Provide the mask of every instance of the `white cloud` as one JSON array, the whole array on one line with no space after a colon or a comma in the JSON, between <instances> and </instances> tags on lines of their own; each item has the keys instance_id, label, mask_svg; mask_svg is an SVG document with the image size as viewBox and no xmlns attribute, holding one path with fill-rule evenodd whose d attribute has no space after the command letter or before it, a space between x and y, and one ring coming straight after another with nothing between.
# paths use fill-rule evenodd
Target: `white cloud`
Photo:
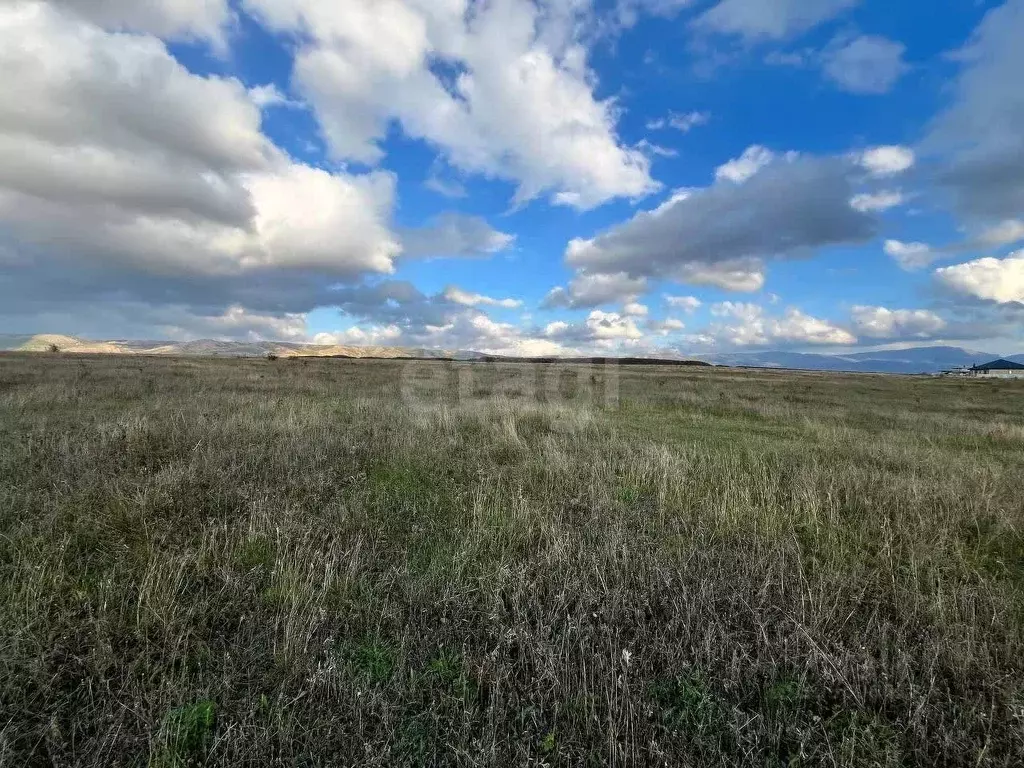
<instances>
[{"instance_id":1,"label":"white cloud","mask_svg":"<svg viewBox=\"0 0 1024 768\"><path fill-rule=\"evenodd\" d=\"M650 130L661 130L667 127L672 128L684 133L687 133L694 128L708 123L710 119L710 113L694 111L689 113L669 113L668 117L654 120L648 122L646 127Z\"/></svg>"},{"instance_id":2,"label":"white cloud","mask_svg":"<svg viewBox=\"0 0 1024 768\"><path fill-rule=\"evenodd\" d=\"M424 183L425 187L445 197L453 199L458 199L465 198L468 194L464 186L458 181L443 179L431 174Z\"/></svg>"},{"instance_id":3,"label":"white cloud","mask_svg":"<svg viewBox=\"0 0 1024 768\"><path fill-rule=\"evenodd\" d=\"M271 315L252 312L241 306L233 305L219 315L204 317L189 316L185 327L168 326L165 319L164 331L167 337L176 339L183 338L213 337L219 339L245 339L251 341L305 341L307 337L306 315L298 313L286 313L282 315Z\"/></svg>"},{"instance_id":4,"label":"white cloud","mask_svg":"<svg viewBox=\"0 0 1024 768\"><path fill-rule=\"evenodd\" d=\"M689 314L693 313L702 306L701 300L692 296L685 296L665 295L665 300L668 305L678 309L682 309L685 313Z\"/></svg>"},{"instance_id":5,"label":"white cloud","mask_svg":"<svg viewBox=\"0 0 1024 768\"><path fill-rule=\"evenodd\" d=\"M0 279L0 304L8 316L66 312L97 313L113 319L118 311L134 327L217 327L210 318L238 316L290 318L329 301L330 285L369 273L390 273L402 246L390 228L396 179L383 170L363 174L335 173L293 162L261 133L261 113L247 89L236 79L193 75L169 54L163 43L151 36L107 32L65 9L41 3L0 4L0 185L0 223L7 248L18 253L17 274ZM155 318L161 306L174 317L166 321Z\"/></svg>"},{"instance_id":6,"label":"white cloud","mask_svg":"<svg viewBox=\"0 0 1024 768\"><path fill-rule=\"evenodd\" d=\"M276 107L303 108L305 105L300 102L289 99L275 84L271 83L249 89L249 95L255 105L262 109L268 109Z\"/></svg>"},{"instance_id":7,"label":"white cloud","mask_svg":"<svg viewBox=\"0 0 1024 768\"><path fill-rule=\"evenodd\" d=\"M637 277L657 277L695 284L709 284L742 290L757 290L764 282L763 258L795 258L831 244L867 241L875 232L876 219L851 208L853 166L842 159L803 157L772 162L741 184L723 180L708 189L692 190L589 239L574 239L566 249L567 264L589 274L623 273Z\"/></svg>"},{"instance_id":8,"label":"white cloud","mask_svg":"<svg viewBox=\"0 0 1024 768\"><path fill-rule=\"evenodd\" d=\"M5 314L6 307L0 307L0 322L6 328L21 327L28 334L43 333L71 334L83 338L97 339L128 338L152 340L170 339L184 341L202 339L245 341L307 341L306 313L254 311L237 304L215 309L173 304L130 302L87 302L83 304L46 307L27 318Z\"/></svg>"},{"instance_id":9,"label":"white cloud","mask_svg":"<svg viewBox=\"0 0 1024 768\"><path fill-rule=\"evenodd\" d=\"M340 331L318 333L312 338L313 343L323 345L356 346L392 346L399 345L403 334L401 329L396 325L381 326L371 325L366 327L356 326Z\"/></svg>"},{"instance_id":10,"label":"white cloud","mask_svg":"<svg viewBox=\"0 0 1024 768\"><path fill-rule=\"evenodd\" d=\"M1004 258L987 257L936 270L935 274L940 283L958 293L975 298L1000 304L1024 304L1024 250L1009 255Z\"/></svg>"},{"instance_id":11,"label":"white cloud","mask_svg":"<svg viewBox=\"0 0 1024 768\"><path fill-rule=\"evenodd\" d=\"M219 46L223 44L223 30L231 18L228 0L52 0L55 7L69 10L105 28L115 30L127 30L151 34L163 38L192 38L209 40Z\"/></svg>"},{"instance_id":12,"label":"white cloud","mask_svg":"<svg viewBox=\"0 0 1024 768\"><path fill-rule=\"evenodd\" d=\"M512 309L522 307L523 301L514 299L497 299L476 293L466 292L456 286L448 286L443 293L444 298L454 303L469 307L486 306Z\"/></svg>"},{"instance_id":13,"label":"white cloud","mask_svg":"<svg viewBox=\"0 0 1024 768\"><path fill-rule=\"evenodd\" d=\"M682 331L686 330L686 324L675 317L667 317L661 322L651 324L651 328L655 331L665 336Z\"/></svg>"},{"instance_id":14,"label":"white cloud","mask_svg":"<svg viewBox=\"0 0 1024 768\"><path fill-rule=\"evenodd\" d=\"M557 339L547 337L545 330L492 320L480 307L499 306L510 309L519 302L480 296L451 285L439 294L428 297L407 281L386 280L378 282L336 288L331 293L331 302L346 316L352 319L354 328L336 339L337 343L370 344L386 344L392 346L438 348L449 350L473 350L495 354L527 355L560 354L564 351ZM371 339L360 335L363 331L375 333Z\"/></svg>"},{"instance_id":15,"label":"white cloud","mask_svg":"<svg viewBox=\"0 0 1024 768\"><path fill-rule=\"evenodd\" d=\"M23 238L48 242L59 235L63 250L69 240L106 258L144 262L152 269L190 269L201 272L281 264L329 267L333 272L388 271L398 248L381 221L390 215L394 181L386 172L354 177L291 164L260 132L260 113L238 81L189 74L154 38L110 34L41 4L27 3L0 9L0 68L8 75L0 83L0 217Z\"/></svg>"},{"instance_id":16,"label":"white cloud","mask_svg":"<svg viewBox=\"0 0 1024 768\"><path fill-rule=\"evenodd\" d=\"M915 155L914 151L906 147L895 145L889 145L870 148L861 153L858 159L861 165L873 176L882 177L900 174L910 169L915 164Z\"/></svg>"},{"instance_id":17,"label":"white cloud","mask_svg":"<svg viewBox=\"0 0 1024 768\"><path fill-rule=\"evenodd\" d=\"M300 165L289 165L271 172L247 176L244 181L250 193L256 212L253 221L254 239L232 238L225 246L230 251L239 246L240 263L243 267L282 266L317 269L327 272L350 273L363 271L385 273L393 271L393 261L402 248L383 223L389 217L394 191L394 180L389 174L379 173L347 177Z\"/></svg>"},{"instance_id":18,"label":"white cloud","mask_svg":"<svg viewBox=\"0 0 1024 768\"><path fill-rule=\"evenodd\" d=\"M897 262L901 268L907 271L919 270L931 264L938 256L928 245L920 242L906 243L892 239L884 241L884 251Z\"/></svg>"},{"instance_id":19,"label":"white cloud","mask_svg":"<svg viewBox=\"0 0 1024 768\"><path fill-rule=\"evenodd\" d=\"M826 345L832 344L843 345L854 344L858 341L851 333L825 320L809 316L794 308L789 308L781 319L774 320L770 323L769 328L771 339L803 344Z\"/></svg>"},{"instance_id":20,"label":"white cloud","mask_svg":"<svg viewBox=\"0 0 1024 768\"><path fill-rule=\"evenodd\" d=\"M632 277L625 273L611 273L609 274L579 274L570 281L568 288L556 287L549 292L543 303L544 307L591 308L613 303L630 303L634 301L647 290L647 282L645 278Z\"/></svg>"},{"instance_id":21,"label":"white cloud","mask_svg":"<svg viewBox=\"0 0 1024 768\"><path fill-rule=\"evenodd\" d=\"M929 339L946 327L946 322L933 312L926 310L907 310L903 309L893 310L884 307L859 305L852 308L851 317L854 330L863 337L874 339Z\"/></svg>"},{"instance_id":22,"label":"white cloud","mask_svg":"<svg viewBox=\"0 0 1024 768\"><path fill-rule=\"evenodd\" d=\"M654 332L660 335L665 336L675 334L685 330L685 324L676 318L668 317L660 321L656 321L649 323L648 327Z\"/></svg>"},{"instance_id":23,"label":"white cloud","mask_svg":"<svg viewBox=\"0 0 1024 768\"><path fill-rule=\"evenodd\" d=\"M628 340L637 341L643 339L644 335L633 318L614 312L606 312L599 310L593 310L582 324L553 323L546 328L546 335L559 340L572 341L577 343L598 342L610 342Z\"/></svg>"},{"instance_id":24,"label":"white cloud","mask_svg":"<svg viewBox=\"0 0 1024 768\"><path fill-rule=\"evenodd\" d=\"M848 42L837 43L824 55L824 74L842 89L855 94L871 95L888 93L909 68L903 60L905 49L903 44L877 36L862 36Z\"/></svg>"},{"instance_id":25,"label":"white cloud","mask_svg":"<svg viewBox=\"0 0 1024 768\"><path fill-rule=\"evenodd\" d=\"M748 40L778 40L788 38L804 32L858 4L858 0L765 0L723 0L700 16L694 23L699 30L738 35Z\"/></svg>"},{"instance_id":26,"label":"white cloud","mask_svg":"<svg viewBox=\"0 0 1024 768\"><path fill-rule=\"evenodd\" d=\"M764 287L766 280L764 263L759 259L746 258L717 262L691 262L681 265L667 274L674 281L684 284L716 287L724 290L749 293L759 291Z\"/></svg>"},{"instance_id":27,"label":"white cloud","mask_svg":"<svg viewBox=\"0 0 1024 768\"><path fill-rule=\"evenodd\" d=\"M489 354L521 356L562 355L570 351L557 339L530 332L514 324L497 322L482 313L471 309L450 318L444 325L427 327L407 333L408 345L456 350L473 350Z\"/></svg>"},{"instance_id":28,"label":"white cloud","mask_svg":"<svg viewBox=\"0 0 1024 768\"><path fill-rule=\"evenodd\" d=\"M771 150L759 145L754 145L747 148L740 157L729 161L716 169L715 178L719 181L726 180L739 184L743 183L753 176L760 170L773 162L775 155Z\"/></svg>"},{"instance_id":29,"label":"white cloud","mask_svg":"<svg viewBox=\"0 0 1024 768\"><path fill-rule=\"evenodd\" d=\"M0 85L4 99L0 103L0 125L6 133L25 133L56 148L86 147L127 152L171 155L189 171L198 165L218 171L263 168L275 150L260 132L260 113L237 80L195 77L169 55L162 44L153 38L112 34L63 15L47 4L27 2L0 6L0 68L5 74Z\"/></svg>"},{"instance_id":30,"label":"white cloud","mask_svg":"<svg viewBox=\"0 0 1024 768\"><path fill-rule=\"evenodd\" d=\"M690 4L693 0L616 0L615 10L617 23L622 27L627 28L631 27L636 23L641 12L649 13L653 15L666 17L672 15L682 8Z\"/></svg>"},{"instance_id":31,"label":"white cloud","mask_svg":"<svg viewBox=\"0 0 1024 768\"><path fill-rule=\"evenodd\" d=\"M980 236L980 240L983 245L990 247L997 247L1012 244L1024 240L1024 221L1017 219L1007 219L985 230Z\"/></svg>"},{"instance_id":32,"label":"white cloud","mask_svg":"<svg viewBox=\"0 0 1024 768\"><path fill-rule=\"evenodd\" d=\"M506 250L514 244L516 236L495 230L483 218L450 212L437 217L430 226L404 229L402 233L404 256L411 258L442 257L465 257L486 256Z\"/></svg>"},{"instance_id":33,"label":"white cloud","mask_svg":"<svg viewBox=\"0 0 1024 768\"><path fill-rule=\"evenodd\" d=\"M1021 127L1024 110L1024 90L1021 86L1021 74L1024 70L1024 0L1008 0L987 13L967 44L956 56L964 68L949 92L953 94L952 103L933 123L923 145L923 151L942 157L938 180L952 191L959 212L986 225L1006 219L1019 217L1024 209L1024 132Z\"/></svg>"},{"instance_id":34,"label":"white cloud","mask_svg":"<svg viewBox=\"0 0 1024 768\"><path fill-rule=\"evenodd\" d=\"M507 0L468 7L462 0L349 0L340 4L317 0L245 0L271 29L294 33L311 39L296 56L294 82L312 106L336 157L373 163L382 159L381 143L390 120L396 119L408 136L428 141L443 152L448 163L463 171L510 179L518 185L516 204L547 193L554 202L587 209L616 197L639 198L659 188L649 175L649 160L641 151L623 146L616 133L617 108L612 101L598 101L594 95L595 77L586 64L586 51L579 38L579 18L586 4L560 3L539 7L530 0Z\"/></svg>"},{"instance_id":35,"label":"white cloud","mask_svg":"<svg viewBox=\"0 0 1024 768\"><path fill-rule=\"evenodd\" d=\"M828 321L808 315L793 307L788 308L783 315L774 317L766 315L764 308L757 304L736 302L722 302L712 306L711 314L724 320L708 328L708 335L720 342L736 347L779 345L854 345L858 341L850 332Z\"/></svg>"},{"instance_id":36,"label":"white cloud","mask_svg":"<svg viewBox=\"0 0 1024 768\"><path fill-rule=\"evenodd\" d=\"M881 212L902 204L906 201L903 193L897 190L884 190L874 193L864 193L858 194L851 198L850 205L856 210L862 212Z\"/></svg>"},{"instance_id":37,"label":"white cloud","mask_svg":"<svg viewBox=\"0 0 1024 768\"><path fill-rule=\"evenodd\" d=\"M679 154L677 150L665 147L651 142L645 138L636 144L636 148L652 155L660 157L675 157Z\"/></svg>"},{"instance_id":38,"label":"white cloud","mask_svg":"<svg viewBox=\"0 0 1024 768\"><path fill-rule=\"evenodd\" d=\"M634 317L646 317L649 313L649 309L646 305L636 302L630 302L623 305L622 315Z\"/></svg>"}]
</instances>

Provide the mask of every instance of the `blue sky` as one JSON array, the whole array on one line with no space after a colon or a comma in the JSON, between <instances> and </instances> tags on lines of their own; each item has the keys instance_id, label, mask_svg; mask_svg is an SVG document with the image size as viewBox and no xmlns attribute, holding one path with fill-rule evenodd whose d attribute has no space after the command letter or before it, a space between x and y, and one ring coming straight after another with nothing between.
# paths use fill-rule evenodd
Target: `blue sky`
<instances>
[{"instance_id":1,"label":"blue sky","mask_svg":"<svg viewBox=\"0 0 1024 768\"><path fill-rule=\"evenodd\" d=\"M1024 69L1024 1L931 3L864 0L211 0L8 2L0 11L0 65L9 73L0 92L0 331L66 333L109 338L232 338L435 347L523 354L594 352L689 355L738 350L787 349L827 351L950 343L1006 354L1024 351L1024 96L1017 80Z\"/></svg>"}]
</instances>

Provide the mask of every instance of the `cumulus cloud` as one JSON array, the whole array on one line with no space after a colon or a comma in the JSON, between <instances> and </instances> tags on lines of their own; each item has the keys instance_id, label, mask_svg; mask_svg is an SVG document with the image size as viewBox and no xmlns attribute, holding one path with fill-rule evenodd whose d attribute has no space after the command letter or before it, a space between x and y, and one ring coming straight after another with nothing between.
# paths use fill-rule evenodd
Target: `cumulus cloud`
<instances>
[{"instance_id":1,"label":"cumulus cloud","mask_svg":"<svg viewBox=\"0 0 1024 768\"><path fill-rule=\"evenodd\" d=\"M933 312L926 310L889 309L884 307L857 305L851 309L851 318L854 331L864 338L893 340L898 339L930 339L947 327L946 321Z\"/></svg>"},{"instance_id":2,"label":"cumulus cloud","mask_svg":"<svg viewBox=\"0 0 1024 768\"><path fill-rule=\"evenodd\" d=\"M463 312L466 307L450 300L443 293L435 296L426 295L410 282L405 280L384 279L353 285L338 286L331 290L329 302L346 314L360 321L380 326L397 325L404 329L428 326L441 326L448 323L452 315Z\"/></svg>"},{"instance_id":3,"label":"cumulus cloud","mask_svg":"<svg viewBox=\"0 0 1024 768\"><path fill-rule=\"evenodd\" d=\"M364 341L352 335L359 331L353 330L340 343L386 343L394 346L436 348L451 350L471 350L494 354L527 355L552 355L566 353L559 333L548 334L545 329L494 320L481 308L494 307L511 309L520 306L520 302L510 299L496 299L449 286L439 294L427 295L407 281L386 279L357 285L337 287L331 291L330 302L353 321L353 328L379 333L384 329L388 330L387 340ZM577 334L582 343L584 336Z\"/></svg>"},{"instance_id":4,"label":"cumulus cloud","mask_svg":"<svg viewBox=\"0 0 1024 768\"><path fill-rule=\"evenodd\" d=\"M980 237L981 244L990 247L997 247L1012 244L1024 240L1024 221L1017 219L1007 219L983 231Z\"/></svg>"},{"instance_id":5,"label":"cumulus cloud","mask_svg":"<svg viewBox=\"0 0 1024 768\"><path fill-rule=\"evenodd\" d=\"M712 315L723 320L711 325L706 334L718 342L737 347L757 346L844 345L856 344L857 340L850 332L828 321L808 315L794 307L788 308L782 316L768 316L762 306L753 303L731 302L722 302L711 306Z\"/></svg>"},{"instance_id":6,"label":"cumulus cloud","mask_svg":"<svg viewBox=\"0 0 1024 768\"><path fill-rule=\"evenodd\" d=\"M515 241L515 236L493 229L483 218L456 213L441 214L430 226L405 229L402 234L403 255L411 258L448 256L469 257L490 255L508 249Z\"/></svg>"},{"instance_id":7,"label":"cumulus cloud","mask_svg":"<svg viewBox=\"0 0 1024 768\"><path fill-rule=\"evenodd\" d=\"M274 83L254 87L248 90L250 97L254 104L262 109L268 109L276 107L303 108L305 105L301 102L289 99Z\"/></svg>"},{"instance_id":8,"label":"cumulus cloud","mask_svg":"<svg viewBox=\"0 0 1024 768\"><path fill-rule=\"evenodd\" d=\"M525 356L563 355L576 351L555 338L549 338L540 330L523 328L513 323L498 322L480 312L473 310L467 310L449 317L446 323L411 329L404 334L405 346L415 346L453 350L469 350L498 355Z\"/></svg>"},{"instance_id":9,"label":"cumulus cloud","mask_svg":"<svg viewBox=\"0 0 1024 768\"><path fill-rule=\"evenodd\" d=\"M302 165L290 164L278 170L246 177L245 182L256 210L252 225L255 232L255 243L245 246L240 263L243 267L264 266L284 266L315 269L342 274L357 274L363 272L389 272L393 270L393 260L402 250L384 223L390 215L394 191L392 176L380 173L347 177Z\"/></svg>"},{"instance_id":10,"label":"cumulus cloud","mask_svg":"<svg viewBox=\"0 0 1024 768\"><path fill-rule=\"evenodd\" d=\"M711 187L676 197L653 211L643 212L595 237L570 241L565 255L569 265L590 274L622 273L635 277L658 277L693 283L739 286L746 290L756 290L763 282L763 258L794 258L825 246L866 241L874 234L876 223L872 216L852 209L848 202L852 198L851 164L837 158L802 157L770 163L740 185L723 180Z\"/></svg>"},{"instance_id":11,"label":"cumulus cloud","mask_svg":"<svg viewBox=\"0 0 1024 768\"><path fill-rule=\"evenodd\" d=\"M541 330L523 328L515 324L495 321L479 309L453 305L445 308L431 319L409 318L393 322L352 314L357 323L341 331L320 333L313 337L314 343L364 346L375 345L411 348L441 349L450 351L469 350L490 354L531 356L562 354L567 350L555 340L546 338ZM444 304L443 298L421 296L419 299Z\"/></svg>"},{"instance_id":12,"label":"cumulus cloud","mask_svg":"<svg viewBox=\"0 0 1024 768\"><path fill-rule=\"evenodd\" d=\"M718 181L726 180L739 184L745 182L760 170L773 162L775 155L771 150L759 145L754 145L747 148L740 157L729 161L716 169L715 176Z\"/></svg>"},{"instance_id":13,"label":"cumulus cloud","mask_svg":"<svg viewBox=\"0 0 1024 768\"><path fill-rule=\"evenodd\" d=\"M988 221L1018 218L1024 210L1024 132L1019 128L1024 120L1024 92L1020 82L1024 64L1024 0L1010 0L988 12L966 46L956 56L962 63L962 69L952 89L953 101L933 122L923 145L926 152L943 155L939 180L952 192L958 211L969 217Z\"/></svg>"},{"instance_id":14,"label":"cumulus cloud","mask_svg":"<svg viewBox=\"0 0 1024 768\"><path fill-rule=\"evenodd\" d=\"M910 67L902 60L906 49L903 44L882 37L869 35L859 37L850 41L835 43L824 55L824 74L833 82L842 89L851 93L865 95L887 94Z\"/></svg>"},{"instance_id":15,"label":"cumulus cloud","mask_svg":"<svg viewBox=\"0 0 1024 768\"><path fill-rule=\"evenodd\" d=\"M0 119L5 134L26 133L56 149L80 146L129 152L168 155L191 171L198 165L218 171L265 168L273 149L260 131L260 113L237 80L194 76L169 55L161 42L149 37L116 35L61 13L46 3L22 2L0 6L0 65L4 72Z\"/></svg>"},{"instance_id":16,"label":"cumulus cloud","mask_svg":"<svg viewBox=\"0 0 1024 768\"><path fill-rule=\"evenodd\" d=\"M858 4L859 0L774 0L770 3L763 0L723 0L697 18L693 24L700 30L724 34L738 35L749 41L778 40L793 37L837 16L843 12Z\"/></svg>"},{"instance_id":17,"label":"cumulus cloud","mask_svg":"<svg viewBox=\"0 0 1024 768\"><path fill-rule=\"evenodd\" d=\"M354 326L340 331L330 332L323 332L315 334L312 340L314 344L349 346L399 346L403 336L402 329L395 325L381 326L371 325L366 327Z\"/></svg>"},{"instance_id":18,"label":"cumulus cloud","mask_svg":"<svg viewBox=\"0 0 1024 768\"><path fill-rule=\"evenodd\" d=\"M469 307L484 306L512 309L522 307L523 301L509 298L503 299L497 299L476 293L466 292L456 286L448 286L443 293L444 298L454 303Z\"/></svg>"},{"instance_id":19,"label":"cumulus cloud","mask_svg":"<svg viewBox=\"0 0 1024 768\"><path fill-rule=\"evenodd\" d=\"M872 176L883 177L900 174L912 168L915 162L915 153L911 148L895 145L889 145L870 148L862 152L858 157L858 161Z\"/></svg>"},{"instance_id":20,"label":"cumulus cloud","mask_svg":"<svg viewBox=\"0 0 1024 768\"><path fill-rule=\"evenodd\" d=\"M166 309L156 311L151 319L161 321L160 335L165 338L182 339L201 338L290 341L307 341L307 328L305 315L298 313L286 313L282 315L270 315L253 312L239 305L232 305L221 314L205 316L186 311L180 311L180 321L175 319L174 312Z\"/></svg>"},{"instance_id":21,"label":"cumulus cloud","mask_svg":"<svg viewBox=\"0 0 1024 768\"><path fill-rule=\"evenodd\" d=\"M649 159L639 150L623 146L616 133L616 104L594 97L595 76L586 63L587 52L579 37L579 17L587 5L573 2L538 5L529 0L512 0L468 6L460 0L349 0L343 3L325 3L318 0L246 0L245 5L272 30L293 34L306 41L296 57L293 81L313 108L335 157L373 163L382 159L381 143L390 120L397 120L408 136L430 142L459 170L512 180L519 186L514 201L520 204L546 193L554 202L587 209L616 197L639 198L659 188L649 175Z\"/></svg>"},{"instance_id":22,"label":"cumulus cloud","mask_svg":"<svg viewBox=\"0 0 1024 768\"><path fill-rule=\"evenodd\" d=\"M893 258L901 268L907 271L913 271L925 268L939 257L927 244L918 242L907 243L890 239L885 241L884 246L885 253Z\"/></svg>"},{"instance_id":23,"label":"cumulus cloud","mask_svg":"<svg viewBox=\"0 0 1024 768\"><path fill-rule=\"evenodd\" d=\"M543 332L546 337L563 342L570 342L578 346L598 342L605 342L602 346L609 347L613 342L638 341L644 338L644 334L637 325L634 318L614 312L606 312L594 309L582 323L557 322L548 325Z\"/></svg>"},{"instance_id":24,"label":"cumulus cloud","mask_svg":"<svg viewBox=\"0 0 1024 768\"><path fill-rule=\"evenodd\" d=\"M905 202L905 198L902 192L898 190L882 190L877 192L856 194L850 201L850 205L856 210L863 212L881 212L899 206Z\"/></svg>"},{"instance_id":25,"label":"cumulus cloud","mask_svg":"<svg viewBox=\"0 0 1024 768\"><path fill-rule=\"evenodd\" d=\"M220 46L223 42L222 33L231 16L228 0L112 0L54 0L54 5L72 12L108 29L120 29L151 34L163 38L185 38L206 39Z\"/></svg>"},{"instance_id":26,"label":"cumulus cloud","mask_svg":"<svg viewBox=\"0 0 1024 768\"><path fill-rule=\"evenodd\" d=\"M237 306L253 312L286 314L306 312L324 299L330 282L392 271L402 245L390 228L396 179L389 172L335 173L293 162L261 133L261 111L246 88L236 79L193 75L174 59L156 37L106 32L78 14L35 1L0 6L0 177L0 221L6 248L19 256L0 283L0 304L8 314L117 303L129 308L144 302L181 309L192 307L197 319L218 317ZM138 327L155 327L140 317Z\"/></svg>"},{"instance_id":27,"label":"cumulus cloud","mask_svg":"<svg viewBox=\"0 0 1024 768\"><path fill-rule=\"evenodd\" d=\"M648 323L647 329L656 334L663 336L667 336L680 333L686 328L685 323L673 317L668 317L660 321L652 321Z\"/></svg>"},{"instance_id":28,"label":"cumulus cloud","mask_svg":"<svg viewBox=\"0 0 1024 768\"><path fill-rule=\"evenodd\" d=\"M665 295L665 300L668 305L674 308L680 309L689 314L693 313L703 305L702 301L696 297L692 296L687 296Z\"/></svg>"},{"instance_id":29,"label":"cumulus cloud","mask_svg":"<svg viewBox=\"0 0 1024 768\"><path fill-rule=\"evenodd\" d=\"M336 272L389 271L399 248L384 224L392 206L393 178L382 172L356 177L293 164L260 133L260 112L237 80L199 77L187 72L156 39L110 34L37 2L0 8L0 66L8 75L0 84L0 218L29 240L48 240L59 230L65 245L70 235L85 248L158 269L217 271L280 264L326 268Z\"/></svg>"},{"instance_id":30,"label":"cumulus cloud","mask_svg":"<svg viewBox=\"0 0 1024 768\"><path fill-rule=\"evenodd\" d=\"M714 287L729 291L752 293L761 290L766 283L765 264L760 258L742 258L716 262L707 262L699 261L686 263L671 271L668 276L675 281L683 284Z\"/></svg>"},{"instance_id":31,"label":"cumulus cloud","mask_svg":"<svg viewBox=\"0 0 1024 768\"><path fill-rule=\"evenodd\" d=\"M935 275L939 282L950 290L965 296L999 304L1024 304L1024 249L1002 258L987 257L936 270Z\"/></svg>"},{"instance_id":32,"label":"cumulus cloud","mask_svg":"<svg viewBox=\"0 0 1024 768\"><path fill-rule=\"evenodd\" d=\"M133 338L153 340L170 339L186 341L200 339L252 341L304 341L308 339L305 313L264 313L234 304L223 308L208 308L184 305L137 302L102 303L91 302L82 304L43 305L40 311L29 316L6 314L7 307L0 305L0 323L5 330L30 334L43 333L73 334L85 338L105 339L126 337L125 330L130 330Z\"/></svg>"},{"instance_id":33,"label":"cumulus cloud","mask_svg":"<svg viewBox=\"0 0 1024 768\"><path fill-rule=\"evenodd\" d=\"M551 290L545 298L542 306L546 308L563 307L572 309L591 308L613 303L632 302L647 290L647 280L641 277L632 277L625 273L609 273L607 274L580 274L573 278L567 287L557 287Z\"/></svg>"}]
</instances>

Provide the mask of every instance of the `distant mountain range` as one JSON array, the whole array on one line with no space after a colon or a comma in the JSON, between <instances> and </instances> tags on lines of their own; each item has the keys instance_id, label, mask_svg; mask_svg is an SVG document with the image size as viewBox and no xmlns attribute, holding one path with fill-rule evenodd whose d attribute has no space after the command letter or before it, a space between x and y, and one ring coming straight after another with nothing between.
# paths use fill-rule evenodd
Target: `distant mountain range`
<instances>
[{"instance_id":1,"label":"distant mountain range","mask_svg":"<svg viewBox=\"0 0 1024 768\"><path fill-rule=\"evenodd\" d=\"M62 335L0 335L0 351L28 351L45 352L55 348L62 352L104 354L142 354L174 356L261 357L276 355L281 357L300 356L395 359L400 358L473 360L486 359L527 360L523 358L504 358L466 350L451 351L397 347L300 344L293 342L241 342L206 340L183 342L124 340L88 340ZM945 370L985 363L1000 358L998 354L947 346L934 346L894 350L833 355L781 351L702 354L695 355L689 360L646 360L638 358L622 358L630 364L681 362L702 362L719 365L812 370L914 374L935 373ZM1024 353L1005 358L1024 364ZM595 358L572 358L576 360L590 360ZM543 358L551 363L555 358Z\"/></svg>"},{"instance_id":2,"label":"distant mountain range","mask_svg":"<svg viewBox=\"0 0 1024 768\"><path fill-rule=\"evenodd\" d=\"M63 335L0 335L0 351L21 351L46 352L55 348L61 352L101 354L140 354L174 356L258 357L273 355L282 357L298 356L365 358L412 358L435 359L452 357L456 354L438 350L377 346L320 345L289 342L248 342L205 340L181 342L130 340L89 340Z\"/></svg>"},{"instance_id":3,"label":"distant mountain range","mask_svg":"<svg viewBox=\"0 0 1024 768\"><path fill-rule=\"evenodd\" d=\"M932 373L989 362L1001 357L1017 362L1024 362L1024 354L1012 356L1002 356L994 353L947 346L933 346L893 350L832 355L778 351L725 354L697 355L701 359L722 365L783 368L812 370L911 374Z\"/></svg>"}]
</instances>

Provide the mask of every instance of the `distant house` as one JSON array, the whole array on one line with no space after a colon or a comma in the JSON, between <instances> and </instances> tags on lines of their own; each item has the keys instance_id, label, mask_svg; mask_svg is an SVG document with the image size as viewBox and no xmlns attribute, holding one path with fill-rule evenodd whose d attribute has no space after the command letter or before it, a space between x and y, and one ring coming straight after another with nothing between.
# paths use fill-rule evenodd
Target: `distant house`
<instances>
[{"instance_id":1,"label":"distant house","mask_svg":"<svg viewBox=\"0 0 1024 768\"><path fill-rule=\"evenodd\" d=\"M1000 359L981 365L977 365L971 368L971 376L982 378L1020 378L1024 379L1024 364L1004 359Z\"/></svg>"},{"instance_id":2,"label":"distant house","mask_svg":"<svg viewBox=\"0 0 1024 768\"><path fill-rule=\"evenodd\" d=\"M940 375L942 376L965 377L973 375L973 369L968 366L962 366L942 371Z\"/></svg>"}]
</instances>

